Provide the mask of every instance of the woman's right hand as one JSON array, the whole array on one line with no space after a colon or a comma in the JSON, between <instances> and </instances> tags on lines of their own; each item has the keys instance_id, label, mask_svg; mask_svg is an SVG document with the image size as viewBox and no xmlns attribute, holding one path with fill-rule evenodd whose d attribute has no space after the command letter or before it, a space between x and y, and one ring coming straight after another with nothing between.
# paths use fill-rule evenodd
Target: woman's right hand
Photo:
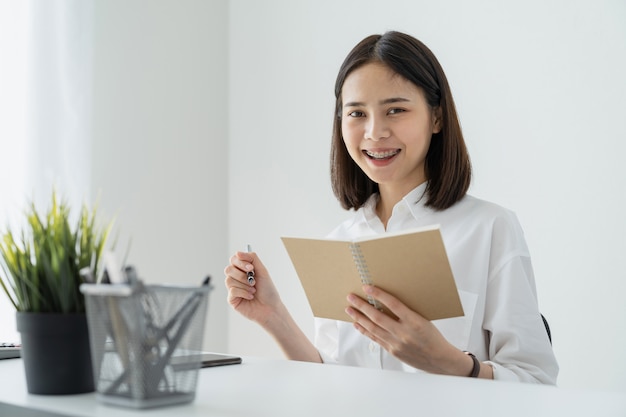
<instances>
[{"instance_id":1,"label":"woman's right hand","mask_svg":"<svg viewBox=\"0 0 626 417\"><path fill-rule=\"evenodd\" d=\"M237 311L247 318L258 323L273 336L287 357L292 360L316 362L323 362L317 350L293 319L282 302L266 268L254 252L237 252L230 258L230 264L223 270L226 276L225 283L228 290L228 303ZM254 270L255 283L249 284L247 277L247 272Z\"/></svg>"},{"instance_id":2,"label":"woman's right hand","mask_svg":"<svg viewBox=\"0 0 626 417\"><path fill-rule=\"evenodd\" d=\"M281 300L266 268L254 252L236 252L230 259L230 263L225 269L225 284L228 291L228 303L237 311L247 318L260 324L265 327L272 316L280 310ZM255 283L249 284L247 277L247 272L254 270Z\"/></svg>"}]
</instances>

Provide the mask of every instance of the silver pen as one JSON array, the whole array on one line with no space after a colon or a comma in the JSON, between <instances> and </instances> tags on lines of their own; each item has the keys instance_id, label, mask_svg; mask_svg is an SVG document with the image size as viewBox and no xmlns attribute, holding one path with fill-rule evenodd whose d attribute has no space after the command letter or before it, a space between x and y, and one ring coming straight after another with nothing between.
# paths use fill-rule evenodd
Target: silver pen
<instances>
[{"instance_id":1,"label":"silver pen","mask_svg":"<svg viewBox=\"0 0 626 417\"><path fill-rule=\"evenodd\" d=\"M248 282L250 285L254 285L255 283L255 275L254 270L252 270L247 272L247 276ZM247 251L249 254L252 250L251 251L251 246L249 243L247 246Z\"/></svg>"}]
</instances>

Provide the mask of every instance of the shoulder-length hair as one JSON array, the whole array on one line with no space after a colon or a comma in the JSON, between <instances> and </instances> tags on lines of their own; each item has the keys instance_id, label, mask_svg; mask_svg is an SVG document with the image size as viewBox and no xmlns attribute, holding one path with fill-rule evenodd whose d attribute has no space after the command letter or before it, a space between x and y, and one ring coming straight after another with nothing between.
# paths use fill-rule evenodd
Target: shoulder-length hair
<instances>
[{"instance_id":1,"label":"shoulder-length hair","mask_svg":"<svg viewBox=\"0 0 626 417\"><path fill-rule=\"evenodd\" d=\"M382 63L423 91L431 111L439 107L441 111L441 131L433 135L426 159L425 166L428 182L426 190L426 205L437 210L443 210L453 205L465 195L471 182L471 163L462 133L455 106L447 79L441 66L433 53L423 43L407 34L392 31L381 35L371 35L363 40L348 54L339 71L335 86L335 95L336 99L331 150L331 179L333 191L344 209L359 209L371 195L378 192L378 184L371 180L359 167L350 156L344 143L341 129L342 115L342 104L341 95L343 84L350 73L363 65L373 62Z\"/></svg>"}]
</instances>

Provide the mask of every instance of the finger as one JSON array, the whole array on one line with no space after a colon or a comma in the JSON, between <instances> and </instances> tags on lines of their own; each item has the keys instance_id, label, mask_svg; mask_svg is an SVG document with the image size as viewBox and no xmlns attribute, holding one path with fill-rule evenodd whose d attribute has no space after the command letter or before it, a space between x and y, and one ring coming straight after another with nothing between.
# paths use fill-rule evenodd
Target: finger
<instances>
[{"instance_id":1,"label":"finger","mask_svg":"<svg viewBox=\"0 0 626 417\"><path fill-rule=\"evenodd\" d=\"M227 277L225 281L226 286L228 290L228 296L227 298L228 302L232 304L233 301L239 298L250 300L254 299L255 288L246 285L242 285L239 281L236 280L231 277Z\"/></svg>"},{"instance_id":2,"label":"finger","mask_svg":"<svg viewBox=\"0 0 626 417\"><path fill-rule=\"evenodd\" d=\"M353 326L362 334L377 343L385 349L388 349L389 344L387 339L390 337L390 333L386 330L377 325L369 319L369 317L355 308L351 307L346 307L346 313L353 319ZM369 303L365 303L370 307Z\"/></svg>"},{"instance_id":3,"label":"finger","mask_svg":"<svg viewBox=\"0 0 626 417\"><path fill-rule=\"evenodd\" d=\"M245 282L240 279L236 278L232 276L226 276L224 281L227 288L228 289L232 288L230 287L235 287L247 290L254 293L256 289L253 290L254 287L248 286L247 281Z\"/></svg>"},{"instance_id":4,"label":"finger","mask_svg":"<svg viewBox=\"0 0 626 417\"><path fill-rule=\"evenodd\" d=\"M373 323L385 329L390 329L396 321L390 317L386 314L379 310L367 301L353 294L348 295L348 301ZM371 329L367 328L371 331Z\"/></svg>"},{"instance_id":5,"label":"finger","mask_svg":"<svg viewBox=\"0 0 626 417\"><path fill-rule=\"evenodd\" d=\"M390 328L392 320L384 313L374 307L367 301L353 294L349 294L347 298L353 308L348 307L346 312L352 317L354 321L362 326L369 332L378 334L380 336L382 335L381 328L385 333Z\"/></svg>"},{"instance_id":6,"label":"finger","mask_svg":"<svg viewBox=\"0 0 626 417\"><path fill-rule=\"evenodd\" d=\"M246 285L250 285L247 278L247 272L244 270L250 268L244 267L243 271L242 268L238 266L239 262L231 259L231 264L227 265L224 270L225 277L231 277L235 280L241 283ZM248 262L249 267L253 267Z\"/></svg>"},{"instance_id":7,"label":"finger","mask_svg":"<svg viewBox=\"0 0 626 417\"><path fill-rule=\"evenodd\" d=\"M255 255L252 253L237 251L230 259L230 263L234 266L245 272L252 271L254 268Z\"/></svg>"},{"instance_id":8,"label":"finger","mask_svg":"<svg viewBox=\"0 0 626 417\"><path fill-rule=\"evenodd\" d=\"M381 346L384 350L389 350L389 344L386 340L379 337L375 332L371 332L366 328L358 322L353 323L354 328L374 342Z\"/></svg>"},{"instance_id":9,"label":"finger","mask_svg":"<svg viewBox=\"0 0 626 417\"><path fill-rule=\"evenodd\" d=\"M242 271L238 268L230 264L231 265L227 265L224 269L224 272L226 283L229 277L230 278L241 283L241 284L245 284L244 283L243 277L245 276L245 272Z\"/></svg>"},{"instance_id":10,"label":"finger","mask_svg":"<svg viewBox=\"0 0 626 417\"><path fill-rule=\"evenodd\" d=\"M402 302L394 296L379 288L371 285L364 285L363 290L367 295L382 303L386 308L400 320L407 318L411 315L415 315L414 311L410 309Z\"/></svg>"}]
</instances>

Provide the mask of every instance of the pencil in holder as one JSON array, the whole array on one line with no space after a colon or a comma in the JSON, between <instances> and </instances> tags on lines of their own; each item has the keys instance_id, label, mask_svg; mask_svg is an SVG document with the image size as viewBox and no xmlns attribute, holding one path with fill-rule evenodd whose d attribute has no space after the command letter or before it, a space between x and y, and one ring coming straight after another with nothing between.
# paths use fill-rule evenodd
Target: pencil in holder
<instances>
[{"instance_id":1,"label":"pencil in holder","mask_svg":"<svg viewBox=\"0 0 626 417\"><path fill-rule=\"evenodd\" d=\"M190 287L144 285L140 283L135 285L117 284L113 285L83 284L81 288L85 298L97 398L103 403L132 408L149 408L191 402L195 397L198 373L201 363L201 353L210 286Z\"/></svg>"}]
</instances>

